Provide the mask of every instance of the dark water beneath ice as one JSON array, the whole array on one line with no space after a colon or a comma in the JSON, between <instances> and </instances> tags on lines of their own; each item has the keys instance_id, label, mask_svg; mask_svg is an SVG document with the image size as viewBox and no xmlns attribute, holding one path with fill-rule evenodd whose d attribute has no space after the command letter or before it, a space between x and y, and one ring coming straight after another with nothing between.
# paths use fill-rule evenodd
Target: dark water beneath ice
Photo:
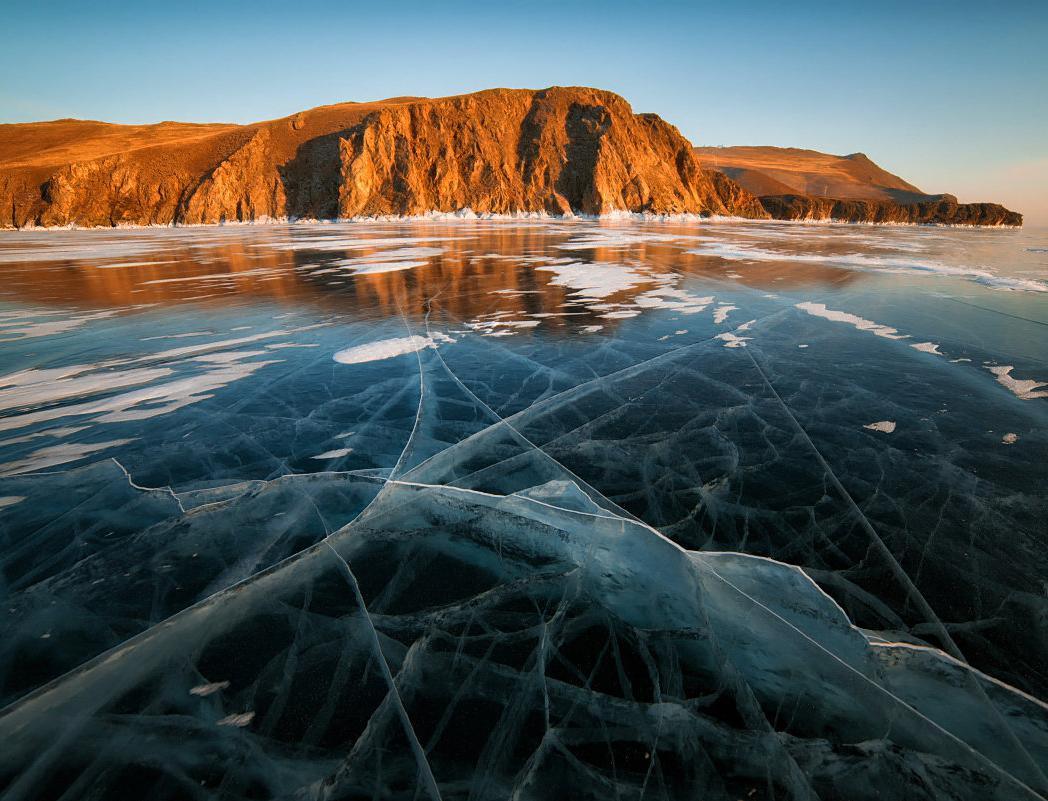
<instances>
[{"instance_id":1,"label":"dark water beneath ice","mask_svg":"<svg viewBox=\"0 0 1048 801\"><path fill-rule=\"evenodd\" d=\"M1048 232L713 222L701 224L532 220L423 222L5 233L0 242L0 793L6 798L596 798L1039 798L1048 790Z\"/></svg>"}]
</instances>

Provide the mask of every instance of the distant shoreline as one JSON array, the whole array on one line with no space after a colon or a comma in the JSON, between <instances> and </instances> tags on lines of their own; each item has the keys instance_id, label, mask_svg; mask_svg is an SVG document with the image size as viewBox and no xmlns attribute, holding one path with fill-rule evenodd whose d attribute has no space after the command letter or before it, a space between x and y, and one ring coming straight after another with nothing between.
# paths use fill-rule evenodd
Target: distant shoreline
<instances>
[{"instance_id":1,"label":"distant shoreline","mask_svg":"<svg viewBox=\"0 0 1048 801\"><path fill-rule=\"evenodd\" d=\"M687 223L721 224L725 223L806 225L965 229L976 230L1021 230L1025 227L1039 227L1018 225L982 225L924 222L896 222L854 221L825 218L798 219L750 218L734 216L690 214L655 214L640 212L618 211L600 215L575 214L571 215L558 215L541 212L523 212L512 214L476 213L468 208L453 212L432 211L415 215L381 215L344 218L301 218L289 217L277 218L263 217L251 220L230 220L206 223L172 223L99 225L93 226L74 224L47 226L0 226L0 233L80 231L108 231L123 230L216 228L229 227L271 227L283 225L310 226L419 222L490 222L567 221L592 222Z\"/></svg>"}]
</instances>

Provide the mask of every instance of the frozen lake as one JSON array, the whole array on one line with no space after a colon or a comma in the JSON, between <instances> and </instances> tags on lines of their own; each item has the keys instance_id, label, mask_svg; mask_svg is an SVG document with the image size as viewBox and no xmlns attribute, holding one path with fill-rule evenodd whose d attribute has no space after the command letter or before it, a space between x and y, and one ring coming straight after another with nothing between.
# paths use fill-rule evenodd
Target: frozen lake
<instances>
[{"instance_id":1,"label":"frozen lake","mask_svg":"<svg viewBox=\"0 0 1048 801\"><path fill-rule=\"evenodd\" d=\"M7 798L746 798L1034 798L1048 791L1048 231L719 222L557 221L538 218L0 233L0 791Z\"/></svg>"}]
</instances>

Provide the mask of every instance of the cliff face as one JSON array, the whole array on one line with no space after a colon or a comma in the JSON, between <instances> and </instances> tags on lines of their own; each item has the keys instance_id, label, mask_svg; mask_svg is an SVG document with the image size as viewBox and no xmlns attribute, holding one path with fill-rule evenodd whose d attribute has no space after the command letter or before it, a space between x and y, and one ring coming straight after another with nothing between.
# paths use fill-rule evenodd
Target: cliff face
<instances>
[{"instance_id":1,"label":"cliff face","mask_svg":"<svg viewBox=\"0 0 1048 801\"><path fill-rule=\"evenodd\" d=\"M31 138L45 136L29 126L0 126L0 204L4 226L205 223L291 216L322 218L453 211L469 207L479 213L543 212L600 214L616 210L733 215L758 218L769 216L755 197L717 173L705 171L678 130L654 115L635 115L622 97L594 89L556 87L545 90L494 90L444 99L399 98L377 103L326 106L283 119L249 126L109 126L99 123L67 121L34 125L47 132L47 145L34 154Z\"/></svg>"},{"instance_id":2,"label":"cliff face","mask_svg":"<svg viewBox=\"0 0 1048 801\"><path fill-rule=\"evenodd\" d=\"M802 195L761 196L760 202L772 218L786 220L834 220L850 222L995 226L1022 226L1022 215L998 204L988 203L959 204L953 195L942 195L924 202L902 204L888 200L843 200Z\"/></svg>"},{"instance_id":3,"label":"cliff face","mask_svg":"<svg viewBox=\"0 0 1048 801\"><path fill-rule=\"evenodd\" d=\"M508 213L516 210L600 214L620 209L661 213L709 213L761 217L767 216L752 196L735 186L728 186L704 172L678 130L654 115L634 115L625 100L615 95L594 90L555 88L534 93L492 92L388 109L371 114L340 143L341 176L338 215L415 214L430 210L454 210L468 206L478 212Z\"/></svg>"}]
</instances>

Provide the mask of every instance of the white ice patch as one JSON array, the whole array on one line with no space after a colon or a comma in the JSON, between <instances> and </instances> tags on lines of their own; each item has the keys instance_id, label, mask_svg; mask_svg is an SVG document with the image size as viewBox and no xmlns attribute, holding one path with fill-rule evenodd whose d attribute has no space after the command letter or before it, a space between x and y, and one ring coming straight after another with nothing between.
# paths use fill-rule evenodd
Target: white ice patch
<instances>
[{"instance_id":1,"label":"white ice patch","mask_svg":"<svg viewBox=\"0 0 1048 801\"><path fill-rule=\"evenodd\" d=\"M0 509L15 505L26 499L25 496L0 496Z\"/></svg>"},{"instance_id":2,"label":"white ice patch","mask_svg":"<svg viewBox=\"0 0 1048 801\"><path fill-rule=\"evenodd\" d=\"M669 243L681 241L691 242L706 238L700 235L689 235L648 232L632 232L627 230L607 229L589 230L581 236L572 238L569 242L557 245L561 250L618 249L623 249L646 243Z\"/></svg>"},{"instance_id":3,"label":"white ice patch","mask_svg":"<svg viewBox=\"0 0 1048 801\"><path fill-rule=\"evenodd\" d=\"M923 342L912 344L911 347L919 351L925 352L940 356L945 355L938 349L940 345L930 342Z\"/></svg>"},{"instance_id":4,"label":"white ice patch","mask_svg":"<svg viewBox=\"0 0 1048 801\"><path fill-rule=\"evenodd\" d=\"M149 280L142 282L142 285L155 285L192 282L214 283L233 282L237 279L244 278L256 278L261 276L286 274L284 268L257 268L248 270L227 272Z\"/></svg>"},{"instance_id":5,"label":"white ice patch","mask_svg":"<svg viewBox=\"0 0 1048 801\"><path fill-rule=\"evenodd\" d=\"M387 262L380 262L361 264L353 268L353 273L356 275L380 274L403 271L427 266L429 261L389 261Z\"/></svg>"},{"instance_id":6,"label":"white ice patch","mask_svg":"<svg viewBox=\"0 0 1048 801\"><path fill-rule=\"evenodd\" d=\"M725 342L724 347L731 348L737 348L746 347L746 342L750 341L751 338L747 337L740 337L732 332L722 332L714 338Z\"/></svg>"},{"instance_id":7,"label":"white ice patch","mask_svg":"<svg viewBox=\"0 0 1048 801\"><path fill-rule=\"evenodd\" d=\"M346 456L352 452L353 448L346 448L334 449L314 456L311 458L318 460L327 460L339 458Z\"/></svg>"},{"instance_id":8,"label":"white ice patch","mask_svg":"<svg viewBox=\"0 0 1048 801\"><path fill-rule=\"evenodd\" d=\"M250 724L256 714L252 711L243 713L229 715L217 721L217 725L222 726L227 726L244 727Z\"/></svg>"},{"instance_id":9,"label":"white ice patch","mask_svg":"<svg viewBox=\"0 0 1048 801\"><path fill-rule=\"evenodd\" d=\"M541 320L513 320L495 319L493 320L479 320L465 323L466 327L471 330L476 331L485 336L506 336L512 333L511 329L532 329L537 327L541 324Z\"/></svg>"},{"instance_id":10,"label":"white ice patch","mask_svg":"<svg viewBox=\"0 0 1048 801\"><path fill-rule=\"evenodd\" d=\"M1004 435L1001 440L1003 444L1011 445L1016 443L1019 439L1019 435L1013 432L1009 432Z\"/></svg>"},{"instance_id":11,"label":"white ice patch","mask_svg":"<svg viewBox=\"0 0 1048 801\"><path fill-rule=\"evenodd\" d=\"M714 320L715 324L721 324L726 321L729 313L734 310L737 310L738 306L723 304L717 307L714 311Z\"/></svg>"},{"instance_id":12,"label":"white ice patch","mask_svg":"<svg viewBox=\"0 0 1048 801\"><path fill-rule=\"evenodd\" d=\"M20 339L36 338L50 336L67 332L78 328L91 321L105 319L115 316L118 312L117 309L99 312L74 314L64 319L53 319L29 323L15 327L9 321L0 325L0 342L14 341ZM57 313L52 312L47 316L52 316Z\"/></svg>"},{"instance_id":13,"label":"white ice patch","mask_svg":"<svg viewBox=\"0 0 1048 801\"><path fill-rule=\"evenodd\" d=\"M868 424L862 426L866 429L883 433L893 433L896 429L896 422L884 420Z\"/></svg>"},{"instance_id":14,"label":"white ice patch","mask_svg":"<svg viewBox=\"0 0 1048 801\"><path fill-rule=\"evenodd\" d=\"M886 326L843 311L830 310L824 304L811 302L796 303L795 306L811 315L833 321L846 323L853 326L859 330L868 331L878 336L896 340L909 338L909 336L900 334L897 329Z\"/></svg>"},{"instance_id":15,"label":"white ice patch","mask_svg":"<svg viewBox=\"0 0 1048 801\"><path fill-rule=\"evenodd\" d=\"M97 269L107 269L152 266L154 266L177 263L175 260L166 260L162 261L147 261L123 262L104 264L96 264L92 266Z\"/></svg>"},{"instance_id":16,"label":"white ice patch","mask_svg":"<svg viewBox=\"0 0 1048 801\"><path fill-rule=\"evenodd\" d=\"M229 687L230 681L222 681L195 686L189 690L191 695L202 697L206 697Z\"/></svg>"},{"instance_id":17,"label":"white ice patch","mask_svg":"<svg viewBox=\"0 0 1048 801\"><path fill-rule=\"evenodd\" d=\"M388 359L402 355L416 352L426 348L436 348L438 342L454 342L454 339L436 332L431 338L418 335L375 341L340 350L333 355L333 360L342 364L357 364Z\"/></svg>"},{"instance_id":18,"label":"white ice patch","mask_svg":"<svg viewBox=\"0 0 1048 801\"><path fill-rule=\"evenodd\" d=\"M271 243L269 247L281 250L347 251L400 246L413 246L419 243L469 240L475 238L470 236L434 236L402 237L381 237L366 239L339 236L327 237L318 236L306 238L295 242Z\"/></svg>"},{"instance_id":19,"label":"white ice patch","mask_svg":"<svg viewBox=\"0 0 1048 801\"><path fill-rule=\"evenodd\" d=\"M644 310L653 309L659 309L676 311L685 314L692 314L704 311L715 299L711 296L696 296L683 289L671 287L661 287L644 292L634 300L634 305Z\"/></svg>"},{"instance_id":20,"label":"white ice patch","mask_svg":"<svg viewBox=\"0 0 1048 801\"><path fill-rule=\"evenodd\" d=\"M34 472L47 468L77 460L106 449L120 446L133 442L136 438L127 438L89 444L66 443L45 447L34 452L22 459L11 462L0 464L0 477L16 475L29 472Z\"/></svg>"},{"instance_id":21,"label":"white ice patch","mask_svg":"<svg viewBox=\"0 0 1048 801\"><path fill-rule=\"evenodd\" d=\"M428 266L430 257L442 255L446 250L442 247L402 247L383 251L365 256L344 259L325 265L327 269L317 272L328 272L334 268L349 268L355 275L387 273Z\"/></svg>"},{"instance_id":22,"label":"white ice patch","mask_svg":"<svg viewBox=\"0 0 1048 801\"><path fill-rule=\"evenodd\" d=\"M213 335L213 332L207 331L203 331L199 332L190 332L177 334L161 335L146 337L139 340L143 342L159 340L188 338Z\"/></svg>"},{"instance_id":23,"label":"white ice patch","mask_svg":"<svg viewBox=\"0 0 1048 801\"><path fill-rule=\"evenodd\" d=\"M121 371L110 369L113 363L104 363L96 365L74 365L63 368L30 369L0 377L0 410L42 406L154 382L172 374L171 368L135 368ZM8 427L0 424L0 430Z\"/></svg>"},{"instance_id":24,"label":"white ice patch","mask_svg":"<svg viewBox=\"0 0 1048 801\"><path fill-rule=\"evenodd\" d=\"M113 396L66 405L37 408L21 414L0 418L0 431L12 430L67 417L89 416L85 423L102 424L143 420L157 417L211 397L213 391L250 375L274 361L236 362L232 356L212 354L206 371L162 383L156 383ZM39 381L25 388L28 395L21 399L50 397L54 400L72 399L79 395L94 394L117 386L150 382L173 373L168 367L152 370L111 371L96 373L72 381L55 381L53 387ZM200 352L182 355L201 356ZM10 383L11 375L2 380Z\"/></svg>"},{"instance_id":25,"label":"white ice patch","mask_svg":"<svg viewBox=\"0 0 1048 801\"><path fill-rule=\"evenodd\" d=\"M1010 375L1015 366L1007 365L990 366L986 368L996 376L997 381L1018 397L1025 400L1048 397L1048 392L1041 388L1048 387L1048 383L1031 380L1015 379Z\"/></svg>"},{"instance_id":26,"label":"white ice patch","mask_svg":"<svg viewBox=\"0 0 1048 801\"><path fill-rule=\"evenodd\" d=\"M582 299L603 299L653 281L652 276L634 268L620 264L597 262L593 263L581 262L570 262L565 264L549 264L538 266L536 270L555 273L555 277L549 281L550 285L561 286L574 291L573 296Z\"/></svg>"},{"instance_id":27,"label":"white ice patch","mask_svg":"<svg viewBox=\"0 0 1048 801\"><path fill-rule=\"evenodd\" d=\"M1048 292L1048 284L1042 281L997 275L985 267L955 266L936 261L895 255L879 255L859 253L832 254L800 253L770 250L740 243L708 242L686 252L695 255L716 257L731 261L759 261L821 263L844 268L878 272L921 274L931 274L968 280L994 289L1041 292Z\"/></svg>"}]
</instances>

